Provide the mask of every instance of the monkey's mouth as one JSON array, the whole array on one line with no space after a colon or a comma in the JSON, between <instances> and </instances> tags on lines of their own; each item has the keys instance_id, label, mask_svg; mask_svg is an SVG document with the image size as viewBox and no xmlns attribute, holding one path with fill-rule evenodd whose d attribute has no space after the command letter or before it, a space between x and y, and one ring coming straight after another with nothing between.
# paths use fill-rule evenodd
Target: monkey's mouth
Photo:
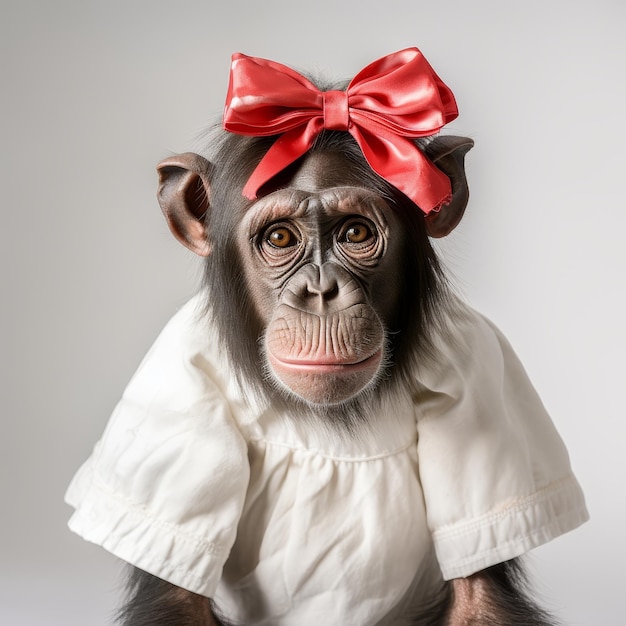
<instances>
[{"instance_id":1,"label":"monkey's mouth","mask_svg":"<svg viewBox=\"0 0 626 626\"><path fill-rule=\"evenodd\" d=\"M339 375L344 374L352 374L364 370L371 370L372 367L376 367L382 358L382 349L380 348L371 355L363 359L358 361L324 357L320 359L290 359L280 358L273 354L268 354L273 367L306 373Z\"/></svg>"},{"instance_id":2,"label":"monkey's mouth","mask_svg":"<svg viewBox=\"0 0 626 626\"><path fill-rule=\"evenodd\" d=\"M305 358L279 357L268 350L268 364L276 380L294 394L307 402L317 405L332 405L339 404L355 396L377 379L380 370L382 366L384 350L380 346L374 353L360 359L328 355L318 356L307 355Z\"/></svg>"}]
</instances>

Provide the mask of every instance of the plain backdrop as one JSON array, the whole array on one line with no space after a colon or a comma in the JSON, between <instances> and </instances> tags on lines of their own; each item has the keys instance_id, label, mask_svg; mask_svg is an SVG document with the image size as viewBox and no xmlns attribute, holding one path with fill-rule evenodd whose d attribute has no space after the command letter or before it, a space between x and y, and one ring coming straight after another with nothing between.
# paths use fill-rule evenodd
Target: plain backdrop
<instances>
[{"instance_id":1,"label":"plain backdrop","mask_svg":"<svg viewBox=\"0 0 626 626\"><path fill-rule=\"evenodd\" d=\"M156 205L154 164L171 152L189 150L199 132L220 113L226 90L231 52L239 51L348 79L373 59L408 46L419 46L457 97L461 116L446 132L472 136L477 145L467 158L472 197L464 222L442 247L445 262L467 300L502 327L520 355L568 445L574 468L586 492L592 522L534 552L530 562L542 598L568 624L586 626L623 624L623 562L626 555L626 471L624 395L626 228L625 175L626 6L622 0L430 1L317 0L141 1L2 1L0 18L1 108L1 360L2 408L0 442L0 623L9 626L104 626L118 601L120 566L114 558L65 530L70 510L62 501L66 484L91 450L132 372L166 320L197 289L200 263L171 237Z\"/></svg>"}]
</instances>

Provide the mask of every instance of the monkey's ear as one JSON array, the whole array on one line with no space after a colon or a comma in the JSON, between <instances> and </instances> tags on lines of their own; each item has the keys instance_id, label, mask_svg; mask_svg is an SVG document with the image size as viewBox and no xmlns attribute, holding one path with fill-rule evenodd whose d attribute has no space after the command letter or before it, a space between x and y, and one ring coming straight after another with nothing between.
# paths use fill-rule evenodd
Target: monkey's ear
<instances>
[{"instance_id":1,"label":"monkey's ear","mask_svg":"<svg viewBox=\"0 0 626 626\"><path fill-rule=\"evenodd\" d=\"M428 233L431 237L438 238L446 236L457 226L463 215L469 199L469 190L465 174L464 159L466 154L474 145L473 139L455 136L439 136L427 145L424 151L431 161L450 178L452 191L452 198L449 204L445 205L437 212L432 212L424 218Z\"/></svg>"},{"instance_id":2,"label":"monkey's ear","mask_svg":"<svg viewBox=\"0 0 626 626\"><path fill-rule=\"evenodd\" d=\"M212 167L206 159L194 153L183 153L162 160L157 166L159 181L157 197L171 231L180 242L199 256L209 256L211 249L204 223L204 219L210 207L210 188L209 179Z\"/></svg>"}]
</instances>

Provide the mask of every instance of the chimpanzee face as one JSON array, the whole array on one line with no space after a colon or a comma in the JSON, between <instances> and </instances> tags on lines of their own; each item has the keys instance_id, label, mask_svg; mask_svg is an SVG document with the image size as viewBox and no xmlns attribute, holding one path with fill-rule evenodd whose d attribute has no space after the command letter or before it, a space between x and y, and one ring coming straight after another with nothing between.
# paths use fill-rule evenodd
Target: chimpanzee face
<instances>
[{"instance_id":1,"label":"chimpanzee face","mask_svg":"<svg viewBox=\"0 0 626 626\"><path fill-rule=\"evenodd\" d=\"M248 209L237 227L237 244L254 304L265 328L262 344L266 372L279 386L309 403L334 404L346 401L376 382L384 368L387 352L387 324L396 307L400 258L404 240L400 222L385 200L372 190L356 186L347 164L336 154L331 159L314 154L306 158L288 184L257 201Z\"/></svg>"}]
</instances>

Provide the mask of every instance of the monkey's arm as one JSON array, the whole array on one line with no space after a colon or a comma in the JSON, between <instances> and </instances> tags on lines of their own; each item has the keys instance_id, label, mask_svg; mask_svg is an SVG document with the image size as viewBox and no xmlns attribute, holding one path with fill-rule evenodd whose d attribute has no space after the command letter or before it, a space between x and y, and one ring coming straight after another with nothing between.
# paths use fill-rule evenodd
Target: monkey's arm
<instances>
[{"instance_id":1,"label":"monkey's arm","mask_svg":"<svg viewBox=\"0 0 626 626\"><path fill-rule=\"evenodd\" d=\"M514 560L491 567L466 578L453 580L450 584L452 591L446 616L441 621L431 612L429 618L419 617L416 624L435 623L447 626L556 626L556 622L531 599L527 581L520 564ZM131 568L128 585L128 598L118 615L118 623L122 626L164 626L172 624L179 626L228 626L227 622L215 617L214 608L209 599L171 584L136 568Z\"/></svg>"},{"instance_id":2,"label":"monkey's arm","mask_svg":"<svg viewBox=\"0 0 626 626\"><path fill-rule=\"evenodd\" d=\"M215 617L212 603L208 598L183 589L136 568L131 568L127 588L128 592L127 601L118 613L117 622L122 626L164 626L174 624L178 626L227 626L227 623Z\"/></svg>"},{"instance_id":3,"label":"monkey's arm","mask_svg":"<svg viewBox=\"0 0 626 626\"><path fill-rule=\"evenodd\" d=\"M452 580L452 592L451 605L447 618L444 622L445 626L467 626L475 624L482 626L555 626L556 622L531 599L530 592L525 574L518 561L512 560L486 569L466 578Z\"/></svg>"}]
</instances>

